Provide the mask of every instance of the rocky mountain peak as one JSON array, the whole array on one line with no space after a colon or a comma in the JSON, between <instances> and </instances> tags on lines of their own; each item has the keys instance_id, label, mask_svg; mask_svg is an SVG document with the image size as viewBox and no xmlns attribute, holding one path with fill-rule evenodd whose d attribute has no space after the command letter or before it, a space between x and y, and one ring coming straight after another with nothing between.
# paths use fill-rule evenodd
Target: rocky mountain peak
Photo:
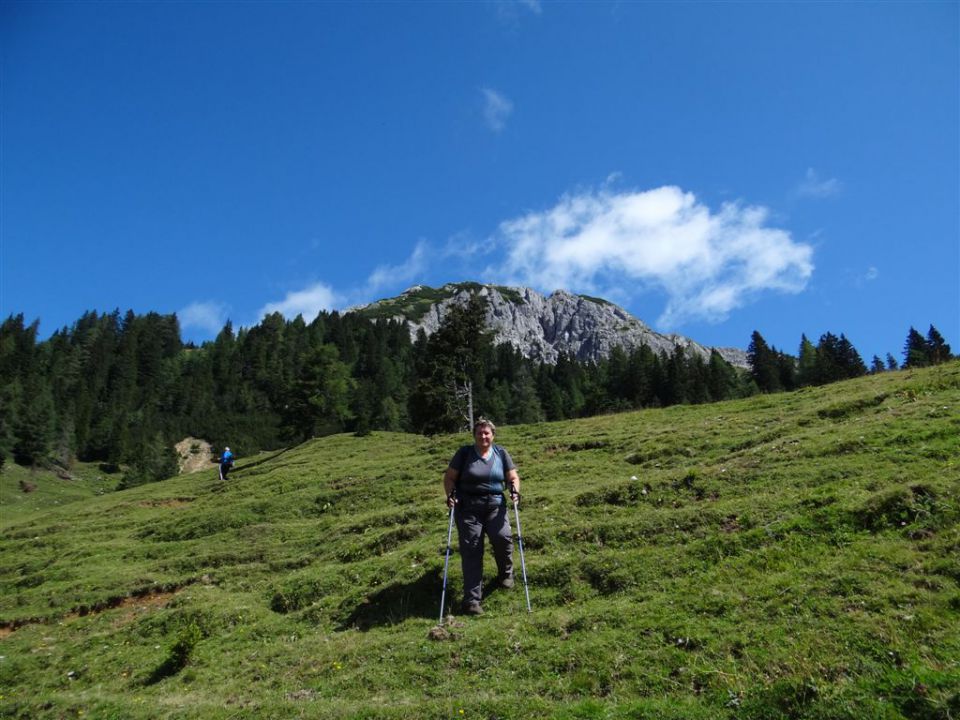
<instances>
[{"instance_id":1,"label":"rocky mountain peak","mask_svg":"<svg viewBox=\"0 0 960 720\"><path fill-rule=\"evenodd\" d=\"M558 290L546 296L528 287L509 287L466 282L445 285L438 289L416 284L394 298L384 300L353 310L369 317L388 317L406 322L414 339L422 328L428 336L438 328L447 311L452 305L466 303L472 294L478 294L488 299L487 325L494 333L496 343L509 343L529 358L555 364L560 354L570 353L582 361L595 361L608 356L613 348L619 346L628 351L646 344L653 352L671 354L678 347L708 359L712 349L678 334L659 334L622 308L605 300ZM723 358L735 366L747 367L746 352L735 348L716 348Z\"/></svg>"}]
</instances>

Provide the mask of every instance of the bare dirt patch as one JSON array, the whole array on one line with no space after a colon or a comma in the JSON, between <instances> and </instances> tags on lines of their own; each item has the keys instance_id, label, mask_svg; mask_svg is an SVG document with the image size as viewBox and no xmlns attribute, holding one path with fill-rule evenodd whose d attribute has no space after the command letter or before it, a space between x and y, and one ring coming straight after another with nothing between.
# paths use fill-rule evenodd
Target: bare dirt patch
<instances>
[{"instance_id":1,"label":"bare dirt patch","mask_svg":"<svg viewBox=\"0 0 960 720\"><path fill-rule=\"evenodd\" d=\"M158 589L154 591L139 591L127 596L116 596L106 601L90 606L84 606L74 609L59 619L63 622L71 622L80 618L120 610L114 621L114 626L121 626L141 615L167 606L192 580L185 584L177 586L165 586L170 589ZM0 625L0 640L4 639L20 628L28 625L49 624L58 620L54 618L27 618ZM199 581L206 585L213 584L214 580L205 574Z\"/></svg>"},{"instance_id":2,"label":"bare dirt patch","mask_svg":"<svg viewBox=\"0 0 960 720\"><path fill-rule=\"evenodd\" d=\"M134 620L139 616L167 606L179 591L157 593L136 597L128 597L115 608L124 611L115 618L113 626L122 626Z\"/></svg>"},{"instance_id":3,"label":"bare dirt patch","mask_svg":"<svg viewBox=\"0 0 960 720\"><path fill-rule=\"evenodd\" d=\"M179 474L188 474L211 468L211 463L215 456L211 444L204 440L191 437L187 437L175 445L175 450L178 455Z\"/></svg>"}]
</instances>

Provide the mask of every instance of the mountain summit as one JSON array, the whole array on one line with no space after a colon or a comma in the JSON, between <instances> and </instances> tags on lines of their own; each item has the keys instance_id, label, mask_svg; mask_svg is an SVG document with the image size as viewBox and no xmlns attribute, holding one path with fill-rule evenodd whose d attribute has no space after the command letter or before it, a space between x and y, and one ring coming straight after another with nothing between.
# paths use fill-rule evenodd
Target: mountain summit
<instances>
[{"instance_id":1,"label":"mountain summit","mask_svg":"<svg viewBox=\"0 0 960 720\"><path fill-rule=\"evenodd\" d=\"M466 303L471 295L477 294L488 299L487 325L494 334L496 343L509 343L529 358L555 364L560 354L570 353L582 361L595 361L608 356L613 348L619 346L628 352L643 345L650 347L654 352L671 354L679 347L708 359L713 349L734 366L748 367L746 352L735 348L709 348L679 334L659 334L619 306L605 300L558 290L547 296L527 287L510 287L464 282L445 285L438 289L420 285L411 287L396 297L382 300L350 310L371 318L389 318L406 321L413 339L421 329L428 335L435 331L452 305Z\"/></svg>"}]
</instances>

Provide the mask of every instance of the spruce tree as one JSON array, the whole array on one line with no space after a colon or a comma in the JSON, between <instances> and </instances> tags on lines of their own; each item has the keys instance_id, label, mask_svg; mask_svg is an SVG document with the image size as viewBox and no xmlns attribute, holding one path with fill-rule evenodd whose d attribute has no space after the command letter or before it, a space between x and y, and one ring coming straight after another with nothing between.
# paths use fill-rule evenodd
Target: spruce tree
<instances>
[{"instance_id":1,"label":"spruce tree","mask_svg":"<svg viewBox=\"0 0 960 720\"><path fill-rule=\"evenodd\" d=\"M553 421L565 419L563 394L553 378L552 367L544 362L537 370L537 390L545 416L546 420Z\"/></svg>"},{"instance_id":2,"label":"spruce tree","mask_svg":"<svg viewBox=\"0 0 960 720\"><path fill-rule=\"evenodd\" d=\"M492 342L491 337L486 328L486 299L474 293L465 304L451 305L437 330L426 340L421 352L419 376L411 403L411 418L417 430L428 434L455 431L469 425L475 384L479 384L485 374L482 360L486 356Z\"/></svg>"},{"instance_id":3,"label":"spruce tree","mask_svg":"<svg viewBox=\"0 0 960 720\"><path fill-rule=\"evenodd\" d=\"M859 353L848 339L841 333L838 344L839 364L842 369L843 378L847 379L851 378L860 377L867 374L867 369Z\"/></svg>"},{"instance_id":4,"label":"spruce tree","mask_svg":"<svg viewBox=\"0 0 960 720\"><path fill-rule=\"evenodd\" d=\"M14 429L13 459L19 464L32 467L43 464L48 457L55 419L55 412L49 387L43 377L35 375L27 380L24 387Z\"/></svg>"},{"instance_id":5,"label":"spruce tree","mask_svg":"<svg viewBox=\"0 0 960 720\"><path fill-rule=\"evenodd\" d=\"M351 400L356 383L350 375L348 366L340 360L338 348L331 344L324 344L311 353L304 365L301 375L291 393L284 412L284 425L289 438L301 440L342 430L347 422L352 419Z\"/></svg>"},{"instance_id":6,"label":"spruce tree","mask_svg":"<svg viewBox=\"0 0 960 720\"><path fill-rule=\"evenodd\" d=\"M528 367L521 365L510 388L509 405L505 419L512 424L523 424L541 422L544 418L544 412L537 391L535 381Z\"/></svg>"},{"instance_id":7,"label":"spruce tree","mask_svg":"<svg viewBox=\"0 0 960 720\"><path fill-rule=\"evenodd\" d=\"M151 482L165 480L178 474L178 462L176 454L172 447L165 442L162 435L158 432L140 442L135 454L131 457L129 465L117 489L121 490Z\"/></svg>"},{"instance_id":8,"label":"spruce tree","mask_svg":"<svg viewBox=\"0 0 960 720\"><path fill-rule=\"evenodd\" d=\"M780 367L776 351L769 346L758 331L753 331L747 352L751 375L761 392L777 392L782 389Z\"/></svg>"},{"instance_id":9,"label":"spruce tree","mask_svg":"<svg viewBox=\"0 0 960 720\"><path fill-rule=\"evenodd\" d=\"M904 348L904 359L903 366L905 369L910 368L927 367L930 363L930 354L926 339L916 329L911 326L908 333Z\"/></svg>"},{"instance_id":10,"label":"spruce tree","mask_svg":"<svg viewBox=\"0 0 960 720\"><path fill-rule=\"evenodd\" d=\"M931 324L926 338L926 342L928 357L930 364L935 365L946 362L952 358L951 349L937 329Z\"/></svg>"},{"instance_id":11,"label":"spruce tree","mask_svg":"<svg viewBox=\"0 0 960 720\"><path fill-rule=\"evenodd\" d=\"M716 350L712 350L708 364L708 385L711 401L719 401L737 397L739 392L739 380L736 369L721 356Z\"/></svg>"},{"instance_id":12,"label":"spruce tree","mask_svg":"<svg viewBox=\"0 0 960 720\"><path fill-rule=\"evenodd\" d=\"M817 355L816 348L806 335L802 334L798 353L797 372L797 386L802 387L817 384L816 376L817 370Z\"/></svg>"},{"instance_id":13,"label":"spruce tree","mask_svg":"<svg viewBox=\"0 0 960 720\"><path fill-rule=\"evenodd\" d=\"M797 364L795 359L791 356L781 351L775 351L779 383L782 390L789 391L796 389L797 385Z\"/></svg>"},{"instance_id":14,"label":"spruce tree","mask_svg":"<svg viewBox=\"0 0 960 720\"><path fill-rule=\"evenodd\" d=\"M18 411L21 405L22 387L19 378L4 378L4 382L0 387L0 468L2 468L5 461L13 456L13 448L16 443L15 430L18 424Z\"/></svg>"},{"instance_id":15,"label":"spruce tree","mask_svg":"<svg viewBox=\"0 0 960 720\"><path fill-rule=\"evenodd\" d=\"M624 381L623 393L632 407L637 408L647 407L653 404L655 367L657 363L657 358L654 352L646 345L642 345L629 353L626 377Z\"/></svg>"},{"instance_id":16,"label":"spruce tree","mask_svg":"<svg viewBox=\"0 0 960 720\"><path fill-rule=\"evenodd\" d=\"M820 338L816 350L816 367L814 384L821 385L832 383L844 379L845 375L841 353L840 338L830 332L826 332Z\"/></svg>"}]
</instances>

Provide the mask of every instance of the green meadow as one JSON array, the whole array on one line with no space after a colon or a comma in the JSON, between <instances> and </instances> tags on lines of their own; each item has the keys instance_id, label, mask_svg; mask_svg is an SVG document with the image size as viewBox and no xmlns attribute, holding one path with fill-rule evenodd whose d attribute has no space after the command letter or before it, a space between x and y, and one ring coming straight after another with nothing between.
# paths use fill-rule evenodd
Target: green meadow
<instances>
[{"instance_id":1,"label":"green meadow","mask_svg":"<svg viewBox=\"0 0 960 720\"><path fill-rule=\"evenodd\" d=\"M83 466L69 480L7 464L0 479L0 718L460 718L494 720L533 718L960 718L960 362L925 369L891 372L792 393L500 429L497 440L511 451L523 477L522 527L532 613L526 611L523 585L489 593L483 617L459 617L460 559L452 555L447 605L455 611L437 630L448 516L439 479L451 455L469 436L337 435L240 461L228 482L219 483L216 468L114 493L117 477ZM487 578L496 573L488 553Z\"/></svg>"}]
</instances>

